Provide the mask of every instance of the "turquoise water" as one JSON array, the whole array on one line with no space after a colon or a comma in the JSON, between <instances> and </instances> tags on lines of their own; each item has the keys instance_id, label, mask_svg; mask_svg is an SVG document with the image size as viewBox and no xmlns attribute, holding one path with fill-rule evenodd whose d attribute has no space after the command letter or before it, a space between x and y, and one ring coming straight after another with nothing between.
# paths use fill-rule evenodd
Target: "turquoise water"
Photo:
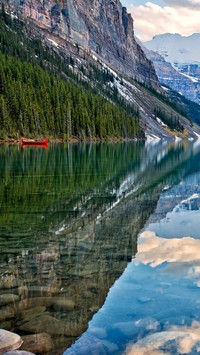
<instances>
[{"instance_id":1,"label":"turquoise water","mask_svg":"<svg viewBox=\"0 0 200 355\"><path fill-rule=\"evenodd\" d=\"M134 143L50 145L48 150L38 147L27 147L23 150L18 146L0 145L0 327L24 335L46 333L51 337L53 345L48 354L162 354L197 354L200 348L199 316L200 256L200 221L199 217L200 197L200 147L199 143L185 142L174 143L168 142Z\"/></svg>"}]
</instances>

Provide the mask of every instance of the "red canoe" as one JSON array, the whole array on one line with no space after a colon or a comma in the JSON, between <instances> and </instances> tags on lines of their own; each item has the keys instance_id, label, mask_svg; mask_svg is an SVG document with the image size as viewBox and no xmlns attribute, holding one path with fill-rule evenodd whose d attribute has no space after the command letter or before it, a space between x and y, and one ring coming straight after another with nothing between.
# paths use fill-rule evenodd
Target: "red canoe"
<instances>
[{"instance_id":1,"label":"red canoe","mask_svg":"<svg viewBox=\"0 0 200 355\"><path fill-rule=\"evenodd\" d=\"M24 146L25 144L32 145L39 145L48 144L48 138L46 138L42 140L36 140L32 139L22 138L21 141Z\"/></svg>"}]
</instances>

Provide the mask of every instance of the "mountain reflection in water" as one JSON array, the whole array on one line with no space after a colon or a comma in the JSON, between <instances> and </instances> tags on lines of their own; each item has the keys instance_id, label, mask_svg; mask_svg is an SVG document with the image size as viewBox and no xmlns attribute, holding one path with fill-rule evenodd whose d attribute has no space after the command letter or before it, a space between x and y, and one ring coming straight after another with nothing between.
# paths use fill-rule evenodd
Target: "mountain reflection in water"
<instances>
[{"instance_id":1,"label":"mountain reflection in water","mask_svg":"<svg viewBox=\"0 0 200 355\"><path fill-rule=\"evenodd\" d=\"M146 258L137 258L140 254L140 244L137 252L137 235L143 227L148 228L148 224L157 224L159 213L156 208L161 192L166 193L180 182L183 186L186 177L199 172L200 148L196 143L186 142L177 144L160 142L155 144L137 143L53 145L47 150L36 150L32 146L22 151L16 146L0 146L0 205L0 327L10 330L22 335L31 334L48 333L53 340L54 350L50 350L49 354L61 354L66 349L66 353L88 354L121 353L125 350L128 341L134 341L156 330L163 330L159 317L154 319L152 311L154 307L149 307L152 289L144 291L143 282L145 277L147 285L153 274L151 265L162 269L164 263L171 258L162 254L163 261L158 262L154 256L147 249ZM155 241L159 250L163 236L158 235L150 233L152 245ZM195 242L191 234L191 249L195 250ZM82 337L69 349L70 345L83 333ZM171 211L171 204L165 206L167 212ZM136 253L135 263L129 262ZM160 296L157 304L163 307ZM143 240L143 255L146 241ZM168 275L168 270L163 269L163 273ZM126 275L132 276L124 282ZM164 310L166 320L169 314ZM185 244L180 242L182 250ZM163 211L162 218L167 215ZM189 262L185 255L185 263ZM140 330L138 334L136 322ZM121 304L121 309L116 308Z\"/></svg>"},{"instance_id":2,"label":"mountain reflection in water","mask_svg":"<svg viewBox=\"0 0 200 355\"><path fill-rule=\"evenodd\" d=\"M162 177L166 184L161 193L155 210L146 221L143 229L138 236L137 251L121 276L112 286L102 307L93 317L89 324L88 330L80 337L70 349L66 350L65 355L84 354L126 354L131 355L164 354L177 355L184 354L193 355L199 353L200 345L200 308L199 297L200 275L200 258L199 254L200 232L199 211L200 203L200 177L199 154L191 156L190 160L180 164L177 173L177 180L172 183L167 179L172 178L173 174Z\"/></svg>"}]
</instances>

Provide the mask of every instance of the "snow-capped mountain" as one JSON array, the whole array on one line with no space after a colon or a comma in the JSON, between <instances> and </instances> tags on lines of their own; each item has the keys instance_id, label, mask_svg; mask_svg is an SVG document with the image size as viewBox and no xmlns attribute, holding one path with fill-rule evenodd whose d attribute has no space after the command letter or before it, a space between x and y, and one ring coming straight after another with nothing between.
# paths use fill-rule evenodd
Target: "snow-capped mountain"
<instances>
[{"instance_id":1,"label":"snow-capped mountain","mask_svg":"<svg viewBox=\"0 0 200 355\"><path fill-rule=\"evenodd\" d=\"M161 83L163 83L169 86L191 100L200 104L200 51L197 50L200 42L200 33L196 33L191 36L185 37L178 34L165 34L156 36L150 41L143 43L143 46L147 48L145 52L148 58L153 61L157 74Z\"/></svg>"},{"instance_id":2,"label":"snow-capped mountain","mask_svg":"<svg viewBox=\"0 0 200 355\"><path fill-rule=\"evenodd\" d=\"M200 33L195 33L190 36L186 37L179 34L168 34L170 33L156 36L150 41L144 43L144 46L148 49L158 53L177 70L184 75L191 78L194 82L200 80L200 51L198 50L198 46L200 42Z\"/></svg>"},{"instance_id":3,"label":"snow-capped mountain","mask_svg":"<svg viewBox=\"0 0 200 355\"><path fill-rule=\"evenodd\" d=\"M190 36L186 37L179 34L174 34L166 33L168 34L159 35L155 36L152 40L144 43L145 47L158 53L162 55L165 59L165 60L169 62L175 67L178 65L190 64L192 63L200 66L200 51L198 51L198 45L200 42L200 33L195 33Z\"/></svg>"}]
</instances>

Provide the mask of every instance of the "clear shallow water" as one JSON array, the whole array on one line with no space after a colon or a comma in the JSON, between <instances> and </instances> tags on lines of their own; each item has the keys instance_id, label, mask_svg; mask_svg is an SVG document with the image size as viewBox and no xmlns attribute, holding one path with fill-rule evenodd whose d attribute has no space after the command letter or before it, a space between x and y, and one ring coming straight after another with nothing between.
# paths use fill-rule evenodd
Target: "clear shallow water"
<instances>
[{"instance_id":1,"label":"clear shallow water","mask_svg":"<svg viewBox=\"0 0 200 355\"><path fill-rule=\"evenodd\" d=\"M148 347L150 354L159 349L159 354L199 353L199 305L200 263L199 251L200 223L199 217L200 145L189 143L170 144L166 143L151 144L147 143L54 145L47 152L41 148L28 147L22 152L18 146L0 146L0 201L1 205L0 220L0 327L15 331L21 335L44 332L49 333L55 345L50 354L120 354L131 351L135 354L145 354ZM8 294L14 298L8 303ZM155 350L149 343L156 345Z\"/></svg>"}]
</instances>

